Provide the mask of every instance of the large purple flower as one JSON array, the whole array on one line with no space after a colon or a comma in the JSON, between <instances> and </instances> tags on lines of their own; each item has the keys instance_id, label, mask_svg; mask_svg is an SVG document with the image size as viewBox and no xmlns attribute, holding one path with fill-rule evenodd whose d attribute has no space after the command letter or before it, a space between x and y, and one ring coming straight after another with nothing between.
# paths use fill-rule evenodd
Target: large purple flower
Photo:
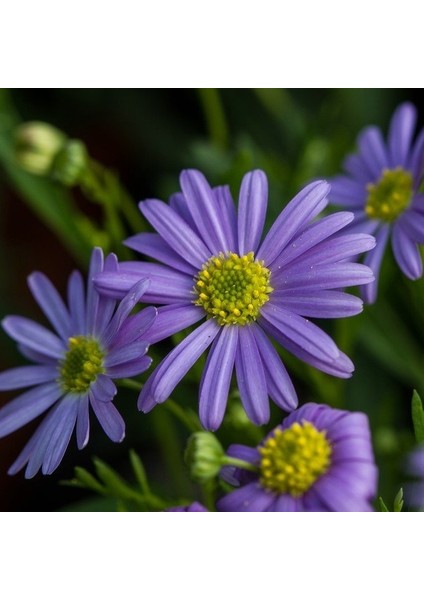
<instances>
[{"instance_id":1,"label":"large purple flower","mask_svg":"<svg viewBox=\"0 0 424 600\"><path fill-rule=\"evenodd\" d=\"M313 221L326 205L329 186L326 182L314 182L302 190L283 210L261 243L267 205L267 178L260 170L247 173L242 183L237 214L228 187L211 189L201 172L189 170L181 173L181 192L171 197L169 205L159 200L147 200L140 203L141 211L158 233L141 233L126 241L128 246L163 263L129 261L121 263L117 272L99 274L95 279L101 291L119 298L141 277L150 277L151 286L142 301L165 305L159 308L152 342L161 340L200 321L205 320L173 350L154 371L139 396L139 408L146 412L169 397L175 387L205 350L211 345L200 386L200 417L205 429L216 430L222 422L234 366L241 399L247 414L254 424L264 424L270 419L268 396L284 410L291 411L297 406L296 392L283 364L268 336L273 338L300 359L327 373L340 377L350 377L354 367L349 358L340 351L330 337L304 317L334 318L354 315L362 310L362 300L343 292L341 288L371 282L374 276L367 266L349 262L349 258L372 248L375 242L371 236L362 234L340 235L340 231L353 220L353 214L344 212Z\"/></svg>"},{"instance_id":2,"label":"large purple flower","mask_svg":"<svg viewBox=\"0 0 424 600\"><path fill-rule=\"evenodd\" d=\"M29 286L38 304L55 329L55 334L33 321L19 316L7 316L2 323L5 330L18 344L22 354L36 364L11 369L0 374L0 390L29 389L0 410L0 437L6 436L50 409L47 415L10 469L8 474L15 474L27 464L26 478L33 477L41 467L43 474L51 474L60 464L75 426L78 449L85 447L89 439L89 409L90 405L105 432L112 441L121 442L125 434L125 423L112 401L117 391L112 379L133 376L145 371L152 361L146 354L148 346L144 336L156 318L157 310L151 306L135 315L128 316L149 286L148 279L141 280L134 285L117 308L114 300L100 297L92 282L94 275L105 271L114 272L117 268L116 256L111 253L103 263L103 252L97 247L92 254L86 294L82 277L78 271L73 272L68 282L68 308L50 281L41 273L33 273L29 278Z\"/></svg>"},{"instance_id":3,"label":"large purple flower","mask_svg":"<svg viewBox=\"0 0 424 600\"><path fill-rule=\"evenodd\" d=\"M358 138L359 153L347 157L344 166L347 175L339 176L333 179L331 183L330 202L350 209L355 213L355 222L347 229L353 232L361 232L375 234L377 242L376 248L367 254L364 261L374 272L376 278L374 282L365 286L362 291L365 302L373 303L377 296L378 277L382 260L387 243L390 237L394 256L403 273L410 279L416 279L422 276L422 261L417 243L424 244L424 194L418 191L424 172L424 130L413 144L413 138L416 119L416 110L411 104L405 103L398 107L392 119L386 144L380 130L375 126L368 127L361 132Z\"/></svg>"},{"instance_id":4,"label":"large purple flower","mask_svg":"<svg viewBox=\"0 0 424 600\"><path fill-rule=\"evenodd\" d=\"M371 501L375 497L377 485L377 469L375 465L368 422L365 414L333 409L325 405L309 403L292 413L255 448L239 445L231 445L226 454L256 467L256 472L236 467L223 467L221 476L229 483L240 487L218 501L218 510L231 512L294 511L321 512L372 511Z\"/></svg>"}]
</instances>

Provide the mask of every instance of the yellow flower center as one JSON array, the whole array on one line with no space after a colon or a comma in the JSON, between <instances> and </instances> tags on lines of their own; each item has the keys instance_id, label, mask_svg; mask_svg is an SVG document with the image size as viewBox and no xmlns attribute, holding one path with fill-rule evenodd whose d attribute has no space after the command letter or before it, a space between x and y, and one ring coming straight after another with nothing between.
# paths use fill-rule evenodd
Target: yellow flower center
<instances>
[{"instance_id":1,"label":"yellow flower center","mask_svg":"<svg viewBox=\"0 0 424 600\"><path fill-rule=\"evenodd\" d=\"M309 422L305 421L301 424L296 422L286 430L276 429L273 436L268 438L259 451L261 455L260 472L260 481L262 486L271 491L281 493L288 493L295 497L303 495L329 468L332 449L324 431L319 431Z\"/></svg>"},{"instance_id":2,"label":"yellow flower center","mask_svg":"<svg viewBox=\"0 0 424 600\"><path fill-rule=\"evenodd\" d=\"M207 314L217 320L220 325L245 325L257 319L260 307L264 305L269 299L269 295L274 289L269 285L271 273L264 265L262 261L255 260L253 251L240 257L238 254L230 252L213 257L204 264L196 279L195 290L197 297L194 303L199 306L203 307Z\"/></svg>"},{"instance_id":3,"label":"yellow flower center","mask_svg":"<svg viewBox=\"0 0 424 600\"><path fill-rule=\"evenodd\" d=\"M80 336L68 338L69 347L60 368L60 377L59 381L63 389L67 393L84 393L88 391L91 385L96 379L98 375L105 372L103 362L104 354L97 340L90 337Z\"/></svg>"},{"instance_id":4,"label":"yellow flower center","mask_svg":"<svg viewBox=\"0 0 424 600\"><path fill-rule=\"evenodd\" d=\"M371 183L367 185L368 197L366 202L365 211L368 216L373 219L378 219L389 222L396 220L399 215L407 208L411 200L413 192L413 179L411 173L399 167L392 170L384 169L380 180L375 184Z\"/></svg>"}]
</instances>

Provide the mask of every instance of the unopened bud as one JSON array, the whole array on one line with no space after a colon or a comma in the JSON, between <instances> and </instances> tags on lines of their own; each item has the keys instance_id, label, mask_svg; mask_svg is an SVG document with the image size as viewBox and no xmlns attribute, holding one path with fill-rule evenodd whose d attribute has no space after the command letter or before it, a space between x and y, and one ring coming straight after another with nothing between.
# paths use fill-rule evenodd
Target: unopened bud
<instances>
[{"instance_id":1,"label":"unopened bud","mask_svg":"<svg viewBox=\"0 0 424 600\"><path fill-rule=\"evenodd\" d=\"M68 140L56 155L51 166L50 175L53 179L61 183L66 186L72 186L78 183L88 164L88 154L85 146L80 140Z\"/></svg>"},{"instance_id":2,"label":"unopened bud","mask_svg":"<svg viewBox=\"0 0 424 600\"><path fill-rule=\"evenodd\" d=\"M219 472L223 464L223 460L225 453L220 443L212 433L208 432L197 432L189 438L185 454L185 460L189 467L191 476L193 480L198 482L203 483L215 477Z\"/></svg>"},{"instance_id":3,"label":"unopened bud","mask_svg":"<svg viewBox=\"0 0 424 600\"><path fill-rule=\"evenodd\" d=\"M65 144L67 138L60 130L45 122L32 121L18 126L15 132L15 154L16 160L21 168L33 174L40 175L47 175L57 154Z\"/></svg>"}]
</instances>

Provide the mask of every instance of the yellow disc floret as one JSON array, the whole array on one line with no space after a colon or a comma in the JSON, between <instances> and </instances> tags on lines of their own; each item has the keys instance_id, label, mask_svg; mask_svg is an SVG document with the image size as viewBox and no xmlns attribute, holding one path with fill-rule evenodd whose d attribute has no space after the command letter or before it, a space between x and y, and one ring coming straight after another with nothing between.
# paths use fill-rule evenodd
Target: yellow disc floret
<instances>
[{"instance_id":1,"label":"yellow disc floret","mask_svg":"<svg viewBox=\"0 0 424 600\"><path fill-rule=\"evenodd\" d=\"M103 361L104 357L104 353L101 348L98 341L91 337L82 336L70 337L68 343L69 347L64 359L61 364L59 382L65 392L70 393L84 393L88 391L91 385L97 378L97 376L105 371Z\"/></svg>"},{"instance_id":2,"label":"yellow disc floret","mask_svg":"<svg viewBox=\"0 0 424 600\"><path fill-rule=\"evenodd\" d=\"M400 166L392 170L384 169L380 180L375 184L371 183L367 185L368 197L366 202L365 211L368 217L374 219L379 219L387 222L391 222L397 219L400 214L407 208L411 200L413 192L413 179L411 173L402 169Z\"/></svg>"},{"instance_id":3,"label":"yellow disc floret","mask_svg":"<svg viewBox=\"0 0 424 600\"><path fill-rule=\"evenodd\" d=\"M260 307L264 305L269 299L269 295L274 289L269 285L271 273L264 265L262 261L255 260L253 251L241 257L235 253L231 252L212 257L208 262L204 264L196 279L195 290L197 297L194 303L204 308L208 316L215 318L220 325L245 325L257 319Z\"/></svg>"},{"instance_id":4,"label":"yellow disc floret","mask_svg":"<svg viewBox=\"0 0 424 600\"><path fill-rule=\"evenodd\" d=\"M329 468L332 449L324 431L318 431L312 423L305 421L301 424L296 422L286 430L276 429L273 435L267 439L259 451L261 455L260 470L260 482L263 487L271 491L281 493L287 493L295 497L303 495Z\"/></svg>"}]
</instances>

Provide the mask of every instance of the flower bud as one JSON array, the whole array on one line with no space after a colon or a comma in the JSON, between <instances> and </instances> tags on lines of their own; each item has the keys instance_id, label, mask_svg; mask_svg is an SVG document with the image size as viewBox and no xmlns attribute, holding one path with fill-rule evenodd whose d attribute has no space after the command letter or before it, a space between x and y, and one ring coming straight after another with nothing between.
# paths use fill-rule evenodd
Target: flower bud
<instances>
[{"instance_id":1,"label":"flower bud","mask_svg":"<svg viewBox=\"0 0 424 600\"><path fill-rule=\"evenodd\" d=\"M17 162L21 168L33 174L40 175L47 175L55 157L65 143L67 138L61 131L47 123L34 121L19 125L15 132L15 157Z\"/></svg>"},{"instance_id":2,"label":"flower bud","mask_svg":"<svg viewBox=\"0 0 424 600\"><path fill-rule=\"evenodd\" d=\"M194 434L189 438L185 454L185 460L189 467L191 476L193 480L198 482L203 483L215 477L219 472L223 464L223 459L225 455L224 451L220 443L212 433L202 431Z\"/></svg>"},{"instance_id":3,"label":"flower bud","mask_svg":"<svg viewBox=\"0 0 424 600\"><path fill-rule=\"evenodd\" d=\"M61 183L66 186L73 186L79 182L82 174L86 169L88 161L88 154L85 146L80 140L69 140L60 150L55 157L51 168L50 175L53 179Z\"/></svg>"}]
</instances>

